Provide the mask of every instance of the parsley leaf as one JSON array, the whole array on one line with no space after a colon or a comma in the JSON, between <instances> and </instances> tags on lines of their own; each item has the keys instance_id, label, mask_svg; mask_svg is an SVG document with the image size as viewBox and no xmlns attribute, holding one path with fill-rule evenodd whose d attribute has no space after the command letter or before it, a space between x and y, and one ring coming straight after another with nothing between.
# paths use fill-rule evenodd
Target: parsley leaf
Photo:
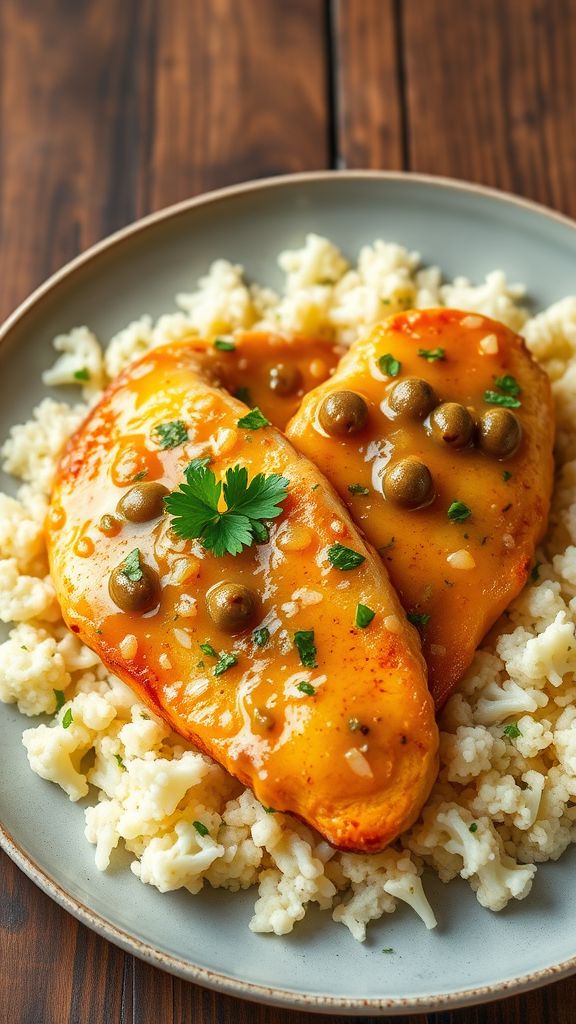
<instances>
[{"instance_id":1,"label":"parsley leaf","mask_svg":"<svg viewBox=\"0 0 576 1024\"><path fill-rule=\"evenodd\" d=\"M254 630L252 636L255 644L260 647L264 647L268 642L270 637L270 633L268 628L264 626Z\"/></svg>"},{"instance_id":2,"label":"parsley leaf","mask_svg":"<svg viewBox=\"0 0 576 1024\"><path fill-rule=\"evenodd\" d=\"M512 478L512 474L509 470L504 470L502 474L502 477L505 483L506 482Z\"/></svg>"},{"instance_id":3,"label":"parsley leaf","mask_svg":"<svg viewBox=\"0 0 576 1024\"><path fill-rule=\"evenodd\" d=\"M88 381L92 378L89 370L86 366L74 372L73 376L76 380L81 381Z\"/></svg>"},{"instance_id":4,"label":"parsley leaf","mask_svg":"<svg viewBox=\"0 0 576 1024\"><path fill-rule=\"evenodd\" d=\"M131 582L139 582L143 577L143 573L140 560L140 552L138 548L131 551L126 557L122 564L120 571L122 575L126 576Z\"/></svg>"},{"instance_id":5,"label":"parsley leaf","mask_svg":"<svg viewBox=\"0 0 576 1024\"><path fill-rule=\"evenodd\" d=\"M223 674L238 663L238 657L234 652L221 654L217 664L214 666L213 671L214 676L218 677Z\"/></svg>"},{"instance_id":6,"label":"parsley leaf","mask_svg":"<svg viewBox=\"0 0 576 1024\"><path fill-rule=\"evenodd\" d=\"M270 421L266 418L259 408L256 406L248 413L242 417L237 421L237 425L242 428L253 430L256 430L270 425Z\"/></svg>"},{"instance_id":7,"label":"parsley leaf","mask_svg":"<svg viewBox=\"0 0 576 1024\"><path fill-rule=\"evenodd\" d=\"M297 684L297 689L308 696L314 696L316 692L315 687L308 682L304 680Z\"/></svg>"},{"instance_id":8,"label":"parsley leaf","mask_svg":"<svg viewBox=\"0 0 576 1024\"><path fill-rule=\"evenodd\" d=\"M532 569L530 574L531 580L535 582L539 580L539 571L542 564L541 562L536 562Z\"/></svg>"},{"instance_id":9,"label":"parsley leaf","mask_svg":"<svg viewBox=\"0 0 576 1024\"><path fill-rule=\"evenodd\" d=\"M356 609L355 622L356 626L360 628L366 628L371 623L375 616L375 612L370 608L359 602Z\"/></svg>"},{"instance_id":10,"label":"parsley leaf","mask_svg":"<svg viewBox=\"0 0 576 1024\"><path fill-rule=\"evenodd\" d=\"M418 356L419 356L429 362L445 360L445 349L441 347L438 347L434 349L418 349Z\"/></svg>"},{"instance_id":11,"label":"parsley leaf","mask_svg":"<svg viewBox=\"0 0 576 1024\"><path fill-rule=\"evenodd\" d=\"M392 947L387 947L382 949L382 953L385 954L394 954L396 950Z\"/></svg>"},{"instance_id":12,"label":"parsley leaf","mask_svg":"<svg viewBox=\"0 0 576 1024\"><path fill-rule=\"evenodd\" d=\"M276 809L272 807L266 807L262 805L263 806L263 810L268 814L272 814L277 813Z\"/></svg>"},{"instance_id":13,"label":"parsley leaf","mask_svg":"<svg viewBox=\"0 0 576 1024\"><path fill-rule=\"evenodd\" d=\"M201 821L195 820L191 823L199 835L203 837L207 836L209 834L209 830Z\"/></svg>"},{"instance_id":14,"label":"parsley leaf","mask_svg":"<svg viewBox=\"0 0 576 1024\"><path fill-rule=\"evenodd\" d=\"M65 696L64 692L60 690L55 689L53 690L56 701L56 705L55 712L56 714L60 711L63 706L65 702Z\"/></svg>"},{"instance_id":15,"label":"parsley leaf","mask_svg":"<svg viewBox=\"0 0 576 1024\"><path fill-rule=\"evenodd\" d=\"M220 351L225 351L227 352L236 350L236 343L231 339L223 337L216 337L213 342L214 348Z\"/></svg>"},{"instance_id":16,"label":"parsley leaf","mask_svg":"<svg viewBox=\"0 0 576 1024\"><path fill-rule=\"evenodd\" d=\"M522 391L516 379L511 375L505 375L500 377L495 378L495 387L499 390L507 394L517 397Z\"/></svg>"},{"instance_id":17,"label":"parsley leaf","mask_svg":"<svg viewBox=\"0 0 576 1024\"><path fill-rule=\"evenodd\" d=\"M314 641L314 629L310 630L304 630L296 631L294 635L294 643L299 654L301 662L303 666L313 668L317 667L316 656L317 651Z\"/></svg>"},{"instance_id":18,"label":"parsley leaf","mask_svg":"<svg viewBox=\"0 0 576 1024\"><path fill-rule=\"evenodd\" d=\"M477 832L478 828L478 826L476 822L472 822L469 827L469 832L473 833Z\"/></svg>"},{"instance_id":19,"label":"parsley leaf","mask_svg":"<svg viewBox=\"0 0 576 1024\"><path fill-rule=\"evenodd\" d=\"M504 727L503 731L503 735L510 739L516 739L522 736L521 730L518 727L516 723L512 723Z\"/></svg>"},{"instance_id":20,"label":"parsley leaf","mask_svg":"<svg viewBox=\"0 0 576 1024\"><path fill-rule=\"evenodd\" d=\"M207 643L200 643L199 646L203 654L210 657L218 658L218 653L211 644Z\"/></svg>"},{"instance_id":21,"label":"parsley leaf","mask_svg":"<svg viewBox=\"0 0 576 1024\"><path fill-rule=\"evenodd\" d=\"M169 449L174 448L185 442L188 438L188 432L183 420L174 420L162 424L158 424L154 429L155 438L161 449Z\"/></svg>"},{"instance_id":22,"label":"parsley leaf","mask_svg":"<svg viewBox=\"0 0 576 1024\"><path fill-rule=\"evenodd\" d=\"M366 496L370 494L369 488L357 483L348 485L348 490L351 494L356 495L361 495Z\"/></svg>"},{"instance_id":23,"label":"parsley leaf","mask_svg":"<svg viewBox=\"0 0 576 1024\"><path fill-rule=\"evenodd\" d=\"M332 566L343 571L349 571L361 565L365 560L365 556L343 545L336 543L327 550L328 558Z\"/></svg>"},{"instance_id":24,"label":"parsley leaf","mask_svg":"<svg viewBox=\"0 0 576 1024\"><path fill-rule=\"evenodd\" d=\"M392 377L398 376L400 372L402 364L392 354L388 353L378 358L377 363L379 368L383 374Z\"/></svg>"},{"instance_id":25,"label":"parsley leaf","mask_svg":"<svg viewBox=\"0 0 576 1024\"><path fill-rule=\"evenodd\" d=\"M508 408L518 408L522 405L519 399L509 394L501 394L489 389L484 392L484 401L488 404L496 405Z\"/></svg>"},{"instance_id":26,"label":"parsley leaf","mask_svg":"<svg viewBox=\"0 0 576 1024\"><path fill-rule=\"evenodd\" d=\"M120 754L114 754L114 757L120 769L126 771L126 767L122 758Z\"/></svg>"},{"instance_id":27,"label":"parsley leaf","mask_svg":"<svg viewBox=\"0 0 576 1024\"><path fill-rule=\"evenodd\" d=\"M457 500L452 502L447 512L447 515L450 520L454 522L462 522L468 519L472 514L472 510L463 502Z\"/></svg>"},{"instance_id":28,"label":"parsley leaf","mask_svg":"<svg viewBox=\"0 0 576 1024\"><path fill-rule=\"evenodd\" d=\"M241 386L236 389L234 393L234 397L241 401L248 406L252 406L252 400L250 392L248 388Z\"/></svg>"},{"instance_id":29,"label":"parsley leaf","mask_svg":"<svg viewBox=\"0 0 576 1024\"><path fill-rule=\"evenodd\" d=\"M215 475L202 460L194 460L185 472L185 483L165 498L165 504L172 517L170 525L176 534L187 539L201 538L205 548L218 557L228 554L236 555L255 542L266 539L265 529L260 521L273 519L282 513L281 503L287 496L288 480L277 474L257 474L249 484L247 469L238 465L226 471L224 483L217 481ZM224 512L219 511L219 502L222 492L227 506Z\"/></svg>"},{"instance_id":30,"label":"parsley leaf","mask_svg":"<svg viewBox=\"0 0 576 1024\"><path fill-rule=\"evenodd\" d=\"M69 707L64 714L61 724L64 729L68 729L73 721L73 716L71 707Z\"/></svg>"},{"instance_id":31,"label":"parsley leaf","mask_svg":"<svg viewBox=\"0 0 576 1024\"><path fill-rule=\"evenodd\" d=\"M425 627L429 622L431 617L430 614L424 613L409 612L407 615L408 620L414 625L418 627Z\"/></svg>"},{"instance_id":32,"label":"parsley leaf","mask_svg":"<svg viewBox=\"0 0 576 1024\"><path fill-rule=\"evenodd\" d=\"M146 478L147 474L148 471L145 469L141 471L135 474L136 475L132 478L132 482L138 482Z\"/></svg>"}]
</instances>

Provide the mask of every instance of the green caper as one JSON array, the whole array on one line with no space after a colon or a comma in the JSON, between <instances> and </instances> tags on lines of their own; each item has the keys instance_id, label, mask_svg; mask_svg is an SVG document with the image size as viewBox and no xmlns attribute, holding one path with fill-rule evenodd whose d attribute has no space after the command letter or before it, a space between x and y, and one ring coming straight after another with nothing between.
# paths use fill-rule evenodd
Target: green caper
<instances>
[{"instance_id":1,"label":"green caper","mask_svg":"<svg viewBox=\"0 0 576 1024\"><path fill-rule=\"evenodd\" d=\"M368 408L364 399L355 392L344 390L333 392L323 400L318 413L320 425L330 436L346 436L358 433L365 427L368 419Z\"/></svg>"},{"instance_id":2,"label":"green caper","mask_svg":"<svg viewBox=\"0 0 576 1024\"><path fill-rule=\"evenodd\" d=\"M498 459L506 459L515 453L521 441L522 431L520 423L514 413L507 409L497 408L485 412L480 419L478 437L480 449L487 454Z\"/></svg>"},{"instance_id":3,"label":"green caper","mask_svg":"<svg viewBox=\"0 0 576 1024\"><path fill-rule=\"evenodd\" d=\"M208 611L217 628L231 635L239 634L249 628L253 623L257 615L258 603L257 598L253 591L243 585L231 582L222 582L211 588L206 597Z\"/></svg>"},{"instance_id":4,"label":"green caper","mask_svg":"<svg viewBox=\"0 0 576 1024\"><path fill-rule=\"evenodd\" d=\"M466 447L471 441L474 430L474 421L469 411L464 406L454 402L445 402L435 408L430 417L430 424L433 436L437 441L454 449L460 449Z\"/></svg>"},{"instance_id":5,"label":"green caper","mask_svg":"<svg viewBox=\"0 0 576 1024\"><path fill-rule=\"evenodd\" d=\"M432 386L425 380L418 378L407 378L397 382L390 391L388 398L388 405L396 415L423 420L438 403L438 399Z\"/></svg>"},{"instance_id":6,"label":"green caper","mask_svg":"<svg viewBox=\"0 0 576 1024\"><path fill-rule=\"evenodd\" d=\"M131 522L142 523L157 518L163 514L164 508L163 498L169 493L168 488L157 482L139 482L132 487L124 494L118 503L117 510L123 517Z\"/></svg>"},{"instance_id":7,"label":"green caper","mask_svg":"<svg viewBox=\"0 0 576 1024\"><path fill-rule=\"evenodd\" d=\"M118 519L112 515L108 514L103 514L98 525L98 529L107 536L114 536L118 534L122 525Z\"/></svg>"},{"instance_id":8,"label":"green caper","mask_svg":"<svg viewBox=\"0 0 576 1024\"><path fill-rule=\"evenodd\" d=\"M260 730L265 731L269 731L274 728L275 722L274 716L264 707L255 707L253 714L254 725Z\"/></svg>"},{"instance_id":9,"label":"green caper","mask_svg":"<svg viewBox=\"0 0 576 1024\"><path fill-rule=\"evenodd\" d=\"M139 580L130 579L125 572L125 563L123 562L112 571L109 580L109 594L113 601L123 612L143 613L152 609L158 604L160 596L160 586L158 574L154 569L141 562L140 567L142 574Z\"/></svg>"},{"instance_id":10,"label":"green caper","mask_svg":"<svg viewBox=\"0 0 576 1024\"><path fill-rule=\"evenodd\" d=\"M383 483L383 493L387 500L407 508L416 509L430 504L435 496L435 489L432 476L427 466L414 457L409 457L400 460L389 467L385 473Z\"/></svg>"},{"instance_id":11,"label":"green caper","mask_svg":"<svg viewBox=\"0 0 576 1024\"><path fill-rule=\"evenodd\" d=\"M302 374L298 368L284 363L278 363L270 368L269 373L269 387L272 392L281 397L288 397L293 395L298 391L302 384Z\"/></svg>"}]
</instances>

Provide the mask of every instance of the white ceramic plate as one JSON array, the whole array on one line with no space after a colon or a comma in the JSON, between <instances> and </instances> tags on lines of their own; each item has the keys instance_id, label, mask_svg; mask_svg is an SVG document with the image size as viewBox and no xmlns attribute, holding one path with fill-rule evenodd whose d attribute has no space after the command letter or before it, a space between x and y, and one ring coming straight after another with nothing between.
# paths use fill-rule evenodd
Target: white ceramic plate
<instances>
[{"instance_id":1,"label":"white ceramic plate","mask_svg":"<svg viewBox=\"0 0 576 1024\"><path fill-rule=\"evenodd\" d=\"M312 1010L363 1014L421 1012L494 998L550 981L576 970L576 904L573 887L576 850L539 869L531 896L498 915L483 910L463 881L444 886L431 875L424 884L439 919L439 928L429 933L407 907L373 925L366 945L356 943L345 928L332 923L329 914L312 911L288 938L250 934L248 927L255 891L235 895L209 890L193 898L185 893L163 894L143 885L129 872L127 857L116 860L114 870L102 875L94 868L93 851L83 837L83 812L59 790L30 773L20 739L25 720L11 707L0 708L0 841L11 857L39 885L78 918L123 948L185 978L246 998ZM476 280L495 267L503 267L510 279L525 282L537 308L575 291L576 224L537 206L484 189L443 180L403 175L354 172L303 175L248 184L201 197L145 219L92 249L43 285L9 320L0 334L0 435L27 416L44 393L38 376L53 360L51 336L85 322L104 338L145 311L154 315L173 308L174 293L189 289L213 258L221 256L243 263L249 276L273 286L279 283L274 257L283 248L300 246L308 230L329 236L354 260L361 245L381 236L420 251L425 261L438 263L449 277L461 272ZM382 947L394 947L395 955L382 955Z\"/></svg>"}]
</instances>

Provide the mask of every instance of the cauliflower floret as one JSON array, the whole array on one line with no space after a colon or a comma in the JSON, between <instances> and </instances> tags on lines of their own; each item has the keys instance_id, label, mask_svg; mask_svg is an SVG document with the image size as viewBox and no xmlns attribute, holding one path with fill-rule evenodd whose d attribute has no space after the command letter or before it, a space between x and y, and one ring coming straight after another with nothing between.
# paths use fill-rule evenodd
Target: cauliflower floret
<instances>
[{"instance_id":1,"label":"cauliflower floret","mask_svg":"<svg viewBox=\"0 0 576 1024\"><path fill-rule=\"evenodd\" d=\"M176 296L177 303L185 312L194 330L203 337L210 338L217 335L252 326L257 318L257 313L250 290L244 282L242 266L231 264L228 260L220 259L212 262L207 275L198 280L198 289L191 293L181 293Z\"/></svg>"},{"instance_id":2,"label":"cauliflower floret","mask_svg":"<svg viewBox=\"0 0 576 1024\"><path fill-rule=\"evenodd\" d=\"M504 721L509 717L518 715L524 712L534 712L538 706L546 705L548 699L544 694L540 694L533 689L524 689L517 683L512 680L507 680L500 686L496 681L485 686L477 703L474 714L475 721L483 725L490 725ZM536 697L537 693L541 701L540 705Z\"/></svg>"},{"instance_id":3,"label":"cauliflower floret","mask_svg":"<svg viewBox=\"0 0 576 1024\"><path fill-rule=\"evenodd\" d=\"M26 505L0 492L0 558L15 558L20 572L42 577L49 571L45 550L43 522L47 506L42 496Z\"/></svg>"},{"instance_id":4,"label":"cauliflower floret","mask_svg":"<svg viewBox=\"0 0 576 1024\"><path fill-rule=\"evenodd\" d=\"M479 816L486 815L499 822L505 821L507 816L511 816L512 822L518 829L525 830L532 826L537 817L546 777L538 771L527 771L522 775L523 789L518 785L512 775L501 775L497 770L489 770L478 781L478 794L472 801L470 807Z\"/></svg>"},{"instance_id":5,"label":"cauliflower floret","mask_svg":"<svg viewBox=\"0 0 576 1024\"><path fill-rule=\"evenodd\" d=\"M17 703L20 711L27 716L54 712L56 708L56 696L54 691L65 691L69 685L71 678L57 643L46 631L30 625L22 624L11 631L9 639L0 646L0 700L6 703Z\"/></svg>"},{"instance_id":6,"label":"cauliflower floret","mask_svg":"<svg viewBox=\"0 0 576 1024\"><path fill-rule=\"evenodd\" d=\"M481 773L490 769L495 746L500 742L484 726L459 726L454 734L440 732L440 749L442 770L448 780L463 783L469 782Z\"/></svg>"},{"instance_id":7,"label":"cauliflower floret","mask_svg":"<svg viewBox=\"0 0 576 1024\"><path fill-rule=\"evenodd\" d=\"M65 629L63 636L58 641L57 645L58 651L62 657L66 667L69 672L85 671L101 664L99 657L92 650L82 643L75 634Z\"/></svg>"},{"instance_id":8,"label":"cauliflower floret","mask_svg":"<svg viewBox=\"0 0 576 1024\"><path fill-rule=\"evenodd\" d=\"M50 622L56 621L61 617L50 575L43 578L19 574L16 558L0 559L0 620L5 623L16 622L24 622L34 619L44 620Z\"/></svg>"},{"instance_id":9,"label":"cauliflower floret","mask_svg":"<svg viewBox=\"0 0 576 1024\"><path fill-rule=\"evenodd\" d=\"M154 346L152 326L152 317L145 315L133 322L113 336L104 352L105 369L109 378L113 379L133 361L145 355Z\"/></svg>"},{"instance_id":10,"label":"cauliflower floret","mask_svg":"<svg viewBox=\"0 0 576 1024\"><path fill-rule=\"evenodd\" d=\"M484 283L475 286L465 277L456 277L454 281L441 286L440 293L443 304L449 307L482 314L496 319L504 323L513 330L520 331L527 319L527 312L518 304L525 294L524 285L509 284L504 273L500 269L487 274Z\"/></svg>"},{"instance_id":11,"label":"cauliflower floret","mask_svg":"<svg viewBox=\"0 0 576 1024\"><path fill-rule=\"evenodd\" d=\"M161 892L170 891L183 888L194 894L202 889L206 872L216 860L224 855L224 847L214 840L210 834L202 835L192 821L179 820L172 831L164 835L152 838L146 846L139 861L134 861L131 866L133 873L145 883L153 885ZM209 819L213 827L218 816L210 814L201 808L197 810L200 826L208 827L208 822L201 819Z\"/></svg>"},{"instance_id":12,"label":"cauliflower floret","mask_svg":"<svg viewBox=\"0 0 576 1024\"><path fill-rule=\"evenodd\" d=\"M560 686L565 675L576 670L576 644L575 625L573 621L567 621L567 612L563 610L558 612L554 620L537 636L533 636L520 626L512 633L501 636L497 644L498 653L505 663L509 675L521 682L542 680L542 686L547 679L554 687Z\"/></svg>"},{"instance_id":13,"label":"cauliflower floret","mask_svg":"<svg viewBox=\"0 0 576 1024\"><path fill-rule=\"evenodd\" d=\"M62 353L51 368L42 374L43 383L48 386L73 385L82 385L83 395L86 399L92 398L104 387L104 371L102 349L95 335L85 325L73 329L67 334L62 334L55 337L52 343L55 350Z\"/></svg>"},{"instance_id":14,"label":"cauliflower floret","mask_svg":"<svg viewBox=\"0 0 576 1024\"><path fill-rule=\"evenodd\" d=\"M49 495L51 490L58 460L64 446L70 436L78 428L88 409L85 405L72 406L45 398L34 411L33 418L24 424L11 427L10 434L1 449L4 458L3 467L6 471L30 483L32 490Z\"/></svg>"},{"instance_id":15,"label":"cauliflower floret","mask_svg":"<svg viewBox=\"0 0 576 1024\"><path fill-rule=\"evenodd\" d=\"M571 775L576 776L576 707L570 706L565 709L556 722L553 739L556 752L560 765Z\"/></svg>"},{"instance_id":16,"label":"cauliflower floret","mask_svg":"<svg viewBox=\"0 0 576 1024\"><path fill-rule=\"evenodd\" d=\"M396 908L396 900L400 899L409 904L420 917L428 929L433 929L437 923L431 907L426 898L418 871L409 852L388 850L381 854L369 856L341 854L340 865L344 875L352 884L352 894L350 898L336 907L333 912L333 919L346 925L357 941L364 941L366 936L366 925L386 913L392 913Z\"/></svg>"},{"instance_id":17,"label":"cauliflower floret","mask_svg":"<svg viewBox=\"0 0 576 1024\"><path fill-rule=\"evenodd\" d=\"M504 668L502 661L495 655L489 651L481 649L476 651L472 662L459 687L460 692L466 696L471 697L478 691L498 681Z\"/></svg>"},{"instance_id":18,"label":"cauliflower floret","mask_svg":"<svg viewBox=\"0 0 576 1024\"><path fill-rule=\"evenodd\" d=\"M304 248L296 250L285 250L278 256L278 265L286 274L285 292L289 297L295 293L302 294L309 286L335 284L348 269L348 264L337 247L326 238L310 232L306 237Z\"/></svg>"}]
</instances>

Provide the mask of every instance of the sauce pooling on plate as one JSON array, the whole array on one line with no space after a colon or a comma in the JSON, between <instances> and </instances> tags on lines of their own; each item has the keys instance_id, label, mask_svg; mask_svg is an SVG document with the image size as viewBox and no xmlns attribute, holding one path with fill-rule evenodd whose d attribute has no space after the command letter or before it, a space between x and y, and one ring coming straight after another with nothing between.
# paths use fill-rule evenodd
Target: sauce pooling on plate
<instances>
[{"instance_id":1,"label":"sauce pooling on plate","mask_svg":"<svg viewBox=\"0 0 576 1024\"><path fill-rule=\"evenodd\" d=\"M285 431L294 444L316 464L337 490L357 525L381 555L411 621L418 626L429 671L429 684L437 705L441 705L463 676L481 639L526 582L536 545L545 530L552 486L554 422L549 380L531 357L520 337L499 323L482 316L446 309L407 312L393 317L356 342L342 360L334 376L307 395Z\"/></svg>"},{"instance_id":2,"label":"sauce pooling on plate","mask_svg":"<svg viewBox=\"0 0 576 1024\"><path fill-rule=\"evenodd\" d=\"M47 527L51 570L64 616L71 629L172 726L252 788L265 806L299 815L341 849L378 851L413 822L429 793L437 768L438 735L417 633L406 618L380 559L365 542L323 475L267 421L281 422L313 375L309 366L323 357L322 376L328 376L335 349L323 342L267 346L265 335L222 351L193 340L154 350L115 380L70 442L59 467ZM212 383L216 378L229 387L251 386L252 409Z\"/></svg>"}]
</instances>

